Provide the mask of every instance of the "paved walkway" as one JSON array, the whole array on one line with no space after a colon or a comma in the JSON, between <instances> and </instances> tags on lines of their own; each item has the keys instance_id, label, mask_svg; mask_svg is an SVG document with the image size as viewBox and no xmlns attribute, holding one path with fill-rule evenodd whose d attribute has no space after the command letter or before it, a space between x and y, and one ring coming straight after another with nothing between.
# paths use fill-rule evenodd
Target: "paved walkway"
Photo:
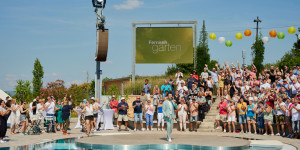
<instances>
[{"instance_id":1,"label":"paved walkway","mask_svg":"<svg viewBox=\"0 0 300 150\"><path fill-rule=\"evenodd\" d=\"M70 135L64 136L61 132L38 135L27 135L23 136L19 134L15 135L10 135L10 130L8 130L7 136L4 140L9 140L8 142L0 145L0 147L6 147L26 145L43 142L51 140L83 136L85 138L79 139L80 141L91 142L96 141L99 145L100 143L98 142L103 140L103 143L107 144L109 142L116 145L121 144L128 144L127 142L134 144L140 142L141 136L149 145L148 141L164 144L169 143L165 141L166 135L166 131L139 131L135 132L131 130L132 131L127 132L123 131L119 132L115 129L116 130L110 130L95 132L95 134L112 133L110 134L126 133L130 133L129 135L107 136L98 136L86 137L85 133L80 132L80 129L73 129L78 118L71 118L71 128ZM247 145L248 143L247 138L259 139L268 140L276 140L280 141L284 143L293 145L300 149L300 143L298 139L292 139L284 138L277 136L268 136L249 134L238 134L214 132L180 132L175 129L174 128L172 137L173 143L199 145L199 141L205 141L200 143L201 145L212 146L220 146ZM128 139L126 143L123 143L120 141ZM99 138L103 138L105 139L97 140Z\"/></svg>"}]
</instances>

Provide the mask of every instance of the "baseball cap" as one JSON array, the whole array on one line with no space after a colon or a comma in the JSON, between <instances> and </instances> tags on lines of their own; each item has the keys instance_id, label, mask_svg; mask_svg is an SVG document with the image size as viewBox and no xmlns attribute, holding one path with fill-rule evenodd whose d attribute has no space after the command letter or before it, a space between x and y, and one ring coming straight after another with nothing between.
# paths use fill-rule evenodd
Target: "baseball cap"
<instances>
[{"instance_id":1,"label":"baseball cap","mask_svg":"<svg viewBox=\"0 0 300 150\"><path fill-rule=\"evenodd\" d=\"M85 99L83 99L83 103L85 104L87 100Z\"/></svg>"},{"instance_id":2,"label":"baseball cap","mask_svg":"<svg viewBox=\"0 0 300 150\"><path fill-rule=\"evenodd\" d=\"M125 100L125 97L121 97L121 100Z\"/></svg>"},{"instance_id":3,"label":"baseball cap","mask_svg":"<svg viewBox=\"0 0 300 150\"><path fill-rule=\"evenodd\" d=\"M94 96L93 98L92 96L91 100L95 100Z\"/></svg>"},{"instance_id":4,"label":"baseball cap","mask_svg":"<svg viewBox=\"0 0 300 150\"><path fill-rule=\"evenodd\" d=\"M34 99L33 102L36 102L36 99Z\"/></svg>"},{"instance_id":5,"label":"baseball cap","mask_svg":"<svg viewBox=\"0 0 300 150\"><path fill-rule=\"evenodd\" d=\"M112 95L112 97L115 97L115 95Z\"/></svg>"}]
</instances>

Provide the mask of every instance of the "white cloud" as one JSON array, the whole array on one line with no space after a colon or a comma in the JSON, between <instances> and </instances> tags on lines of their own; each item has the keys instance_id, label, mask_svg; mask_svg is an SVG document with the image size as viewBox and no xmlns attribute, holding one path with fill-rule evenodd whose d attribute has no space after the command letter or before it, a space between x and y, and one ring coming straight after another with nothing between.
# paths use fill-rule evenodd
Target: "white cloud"
<instances>
[{"instance_id":1,"label":"white cloud","mask_svg":"<svg viewBox=\"0 0 300 150\"><path fill-rule=\"evenodd\" d=\"M144 3L138 0L126 0L123 4L115 5L114 6L115 9L119 10L124 9L128 10L132 9L137 8L144 4Z\"/></svg>"},{"instance_id":2,"label":"white cloud","mask_svg":"<svg viewBox=\"0 0 300 150\"><path fill-rule=\"evenodd\" d=\"M57 77L61 75L55 72L51 72L53 73L45 73L45 77Z\"/></svg>"},{"instance_id":3,"label":"white cloud","mask_svg":"<svg viewBox=\"0 0 300 150\"><path fill-rule=\"evenodd\" d=\"M69 88L72 84L76 84L79 85L85 83L81 80L75 80L70 82L69 81L67 82L66 83L65 85L67 85L65 86Z\"/></svg>"}]
</instances>

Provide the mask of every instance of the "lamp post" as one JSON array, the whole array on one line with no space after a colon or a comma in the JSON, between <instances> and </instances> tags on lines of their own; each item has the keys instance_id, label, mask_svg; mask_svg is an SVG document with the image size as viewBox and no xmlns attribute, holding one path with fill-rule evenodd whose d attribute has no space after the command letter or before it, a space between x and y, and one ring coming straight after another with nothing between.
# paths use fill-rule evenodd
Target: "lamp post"
<instances>
[{"instance_id":1,"label":"lamp post","mask_svg":"<svg viewBox=\"0 0 300 150\"><path fill-rule=\"evenodd\" d=\"M246 52L246 50L242 50L242 54L243 62L243 67L245 64Z\"/></svg>"}]
</instances>

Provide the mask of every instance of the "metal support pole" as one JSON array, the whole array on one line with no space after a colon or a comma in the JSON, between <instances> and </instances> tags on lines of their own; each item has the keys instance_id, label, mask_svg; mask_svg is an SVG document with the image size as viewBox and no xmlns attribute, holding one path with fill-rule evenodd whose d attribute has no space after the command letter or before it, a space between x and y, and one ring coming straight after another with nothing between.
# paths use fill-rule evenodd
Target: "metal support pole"
<instances>
[{"instance_id":1,"label":"metal support pole","mask_svg":"<svg viewBox=\"0 0 300 150\"><path fill-rule=\"evenodd\" d=\"M243 67L245 64L246 52L246 50L242 50L242 54L243 62Z\"/></svg>"},{"instance_id":2,"label":"metal support pole","mask_svg":"<svg viewBox=\"0 0 300 150\"><path fill-rule=\"evenodd\" d=\"M258 38L258 34L259 24L260 22L261 24L262 20L261 21L257 15L257 19L254 20L255 23L256 21L256 40Z\"/></svg>"},{"instance_id":3,"label":"metal support pole","mask_svg":"<svg viewBox=\"0 0 300 150\"><path fill-rule=\"evenodd\" d=\"M132 25L132 83L135 83L135 71L136 55L136 44L135 46L136 40L136 30L134 22Z\"/></svg>"},{"instance_id":4,"label":"metal support pole","mask_svg":"<svg viewBox=\"0 0 300 150\"><path fill-rule=\"evenodd\" d=\"M196 70L197 57L196 52L197 48L196 50L197 46L197 23L194 23L194 70Z\"/></svg>"},{"instance_id":5,"label":"metal support pole","mask_svg":"<svg viewBox=\"0 0 300 150\"><path fill-rule=\"evenodd\" d=\"M101 84L102 86L101 79L101 74L100 65L100 61L96 61L96 72L95 87L95 98L102 100L101 99L101 93L102 95L101 90Z\"/></svg>"}]
</instances>

